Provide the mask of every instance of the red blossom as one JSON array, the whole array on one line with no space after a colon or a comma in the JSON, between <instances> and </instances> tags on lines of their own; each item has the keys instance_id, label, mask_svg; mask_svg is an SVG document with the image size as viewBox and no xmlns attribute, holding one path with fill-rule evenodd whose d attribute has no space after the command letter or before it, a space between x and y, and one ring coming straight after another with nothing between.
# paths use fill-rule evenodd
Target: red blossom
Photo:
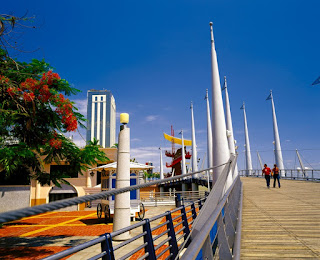
<instances>
[{"instance_id":1,"label":"red blossom","mask_svg":"<svg viewBox=\"0 0 320 260\"><path fill-rule=\"evenodd\" d=\"M16 90L14 87L10 87L7 89L7 93L8 92L10 96L14 96L16 93L15 94Z\"/></svg>"},{"instance_id":2,"label":"red blossom","mask_svg":"<svg viewBox=\"0 0 320 260\"><path fill-rule=\"evenodd\" d=\"M30 92L32 93L24 92L23 95L23 97L26 102L30 102L34 100L35 96L34 93Z\"/></svg>"},{"instance_id":3,"label":"red blossom","mask_svg":"<svg viewBox=\"0 0 320 260\"><path fill-rule=\"evenodd\" d=\"M51 138L53 139L49 140L49 145L54 148L56 149L60 149L62 145L62 141L61 140L56 138Z\"/></svg>"}]
</instances>

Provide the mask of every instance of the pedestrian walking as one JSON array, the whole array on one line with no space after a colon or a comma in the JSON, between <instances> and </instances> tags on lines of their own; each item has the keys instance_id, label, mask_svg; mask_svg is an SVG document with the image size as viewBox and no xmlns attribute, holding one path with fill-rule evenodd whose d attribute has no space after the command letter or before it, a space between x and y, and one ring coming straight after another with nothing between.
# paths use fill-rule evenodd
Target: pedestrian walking
<instances>
[{"instance_id":1,"label":"pedestrian walking","mask_svg":"<svg viewBox=\"0 0 320 260\"><path fill-rule=\"evenodd\" d=\"M268 166L267 168L267 164L264 164L264 169L262 171L262 176L264 173L265 177L267 186L267 188L270 188L270 178L271 170Z\"/></svg>"},{"instance_id":2,"label":"pedestrian walking","mask_svg":"<svg viewBox=\"0 0 320 260\"><path fill-rule=\"evenodd\" d=\"M275 188L276 182L277 180L278 184L279 189L281 185L280 185L279 170L279 169L276 164L274 164L274 168L272 170L274 180L273 187L274 188Z\"/></svg>"}]
</instances>

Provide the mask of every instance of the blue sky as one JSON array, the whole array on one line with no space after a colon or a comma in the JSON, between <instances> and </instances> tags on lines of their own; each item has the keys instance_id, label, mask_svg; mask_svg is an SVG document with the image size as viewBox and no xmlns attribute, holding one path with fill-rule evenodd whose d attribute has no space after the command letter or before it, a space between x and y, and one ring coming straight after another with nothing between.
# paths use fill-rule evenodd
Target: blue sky
<instances>
[{"instance_id":1,"label":"blue sky","mask_svg":"<svg viewBox=\"0 0 320 260\"><path fill-rule=\"evenodd\" d=\"M273 90L285 166L292 168L298 164L293 149L300 149L306 164L320 169L320 137L318 133L320 126L320 87L312 87L311 83L320 75L319 28L319 16L320 4L319 0L299 1L258 1L254 0L180 1L28 1L17 0L3 2L1 12L9 14L36 16L34 24L39 29L25 30L20 40L25 51L40 48L37 52L18 54L18 59L27 61L33 58L44 59L53 66L60 75L83 92L72 98L79 106L81 111L85 113L86 93L88 89L110 89L116 100L117 112L129 112L130 118L132 156L142 163L150 160L159 165L159 146L170 148L170 144L164 140L162 133L169 132L172 124L177 133L183 128L186 139L191 137L190 101L194 101L194 109L198 156L202 159L206 150L206 110L204 96L207 88L211 91L210 37L209 22L213 22L220 77L227 76L235 139L239 147L239 169L244 168L244 130L241 106L245 100L254 169L258 166L256 152L260 151L262 159L269 164L273 163L273 139L271 106L270 101L265 101L271 88ZM81 138L75 135L75 141L80 143Z\"/></svg>"}]
</instances>

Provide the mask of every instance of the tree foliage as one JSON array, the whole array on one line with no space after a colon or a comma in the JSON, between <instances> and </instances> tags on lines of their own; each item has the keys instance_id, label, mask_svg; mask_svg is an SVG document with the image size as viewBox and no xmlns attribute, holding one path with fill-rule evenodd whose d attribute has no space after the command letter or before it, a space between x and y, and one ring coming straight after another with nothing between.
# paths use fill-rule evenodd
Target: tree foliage
<instances>
[{"instance_id":1,"label":"tree foliage","mask_svg":"<svg viewBox=\"0 0 320 260\"><path fill-rule=\"evenodd\" d=\"M79 126L84 127L84 117L67 97L76 94L80 91L72 87L65 79L61 79L46 62L33 59L30 63L20 62L11 58L3 45L0 49L0 170L3 178L8 178L22 172L35 178L42 184L50 184L51 181L58 186L60 182L66 182L63 178L69 177L63 173L50 174L44 171L44 164L54 162L59 163L63 161L71 166L74 171L80 172L99 161L105 161L109 159L100 151L96 140L90 143L82 150L64 135L69 132L76 131Z\"/></svg>"}]
</instances>

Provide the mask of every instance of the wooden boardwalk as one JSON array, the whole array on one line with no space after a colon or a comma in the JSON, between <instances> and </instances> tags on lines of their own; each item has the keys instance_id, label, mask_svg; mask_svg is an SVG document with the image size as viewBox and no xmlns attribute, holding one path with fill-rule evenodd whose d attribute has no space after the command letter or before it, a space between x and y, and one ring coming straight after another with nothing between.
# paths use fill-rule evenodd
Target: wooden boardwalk
<instances>
[{"instance_id":1,"label":"wooden boardwalk","mask_svg":"<svg viewBox=\"0 0 320 260\"><path fill-rule=\"evenodd\" d=\"M242 177L244 191L243 202L241 246L241 259L320 259L320 183L314 183L301 181L281 180L281 188L273 188L273 178L270 189L267 189L265 179L258 178Z\"/></svg>"}]
</instances>

